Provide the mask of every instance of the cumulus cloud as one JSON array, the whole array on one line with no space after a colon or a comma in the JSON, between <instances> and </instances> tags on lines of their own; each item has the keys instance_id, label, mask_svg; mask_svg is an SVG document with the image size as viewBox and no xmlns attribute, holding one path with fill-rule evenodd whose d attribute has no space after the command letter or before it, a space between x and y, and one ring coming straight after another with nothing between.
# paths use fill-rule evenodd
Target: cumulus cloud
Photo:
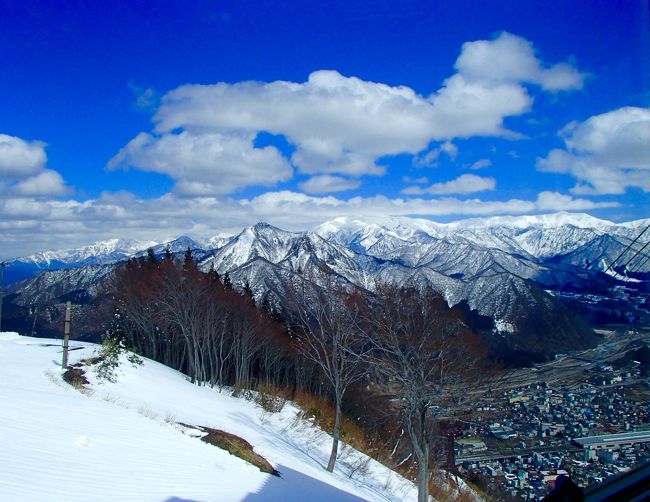
<instances>
[{"instance_id":1,"label":"cumulus cloud","mask_svg":"<svg viewBox=\"0 0 650 502\"><path fill-rule=\"evenodd\" d=\"M291 160L304 172L310 174L322 173L355 175L366 174L382 174L384 169L377 166L374 161L382 155L421 151L430 141L432 107L427 100L408 87L369 82L353 77L345 77L335 71L320 70L312 73L305 83L278 81L268 83L244 82L234 84L196 85L182 86L163 97L162 104L154 118L157 131L163 133L179 128L191 131L243 132L252 133L263 131L285 136L297 149Z\"/></svg>"},{"instance_id":2,"label":"cumulus cloud","mask_svg":"<svg viewBox=\"0 0 650 502\"><path fill-rule=\"evenodd\" d=\"M469 80L461 72L446 80L442 89L430 98L435 111L433 117L432 134L434 138L467 138L473 136L500 136L512 138L518 138L522 136L518 133L505 129L503 123L505 117L520 115L530 110L532 101L525 87L517 83L490 83Z\"/></svg>"},{"instance_id":3,"label":"cumulus cloud","mask_svg":"<svg viewBox=\"0 0 650 502\"><path fill-rule=\"evenodd\" d=\"M16 184L13 188L14 193L25 196L51 196L64 195L70 192L70 189L66 186L62 177L58 172L48 169L43 169L41 172L22 181Z\"/></svg>"},{"instance_id":4,"label":"cumulus cloud","mask_svg":"<svg viewBox=\"0 0 650 502\"><path fill-rule=\"evenodd\" d=\"M482 40L463 43L460 55L455 64L455 68L469 81L503 83L512 83L525 82L539 85L545 90L552 91L580 89L584 83L585 74L579 72L572 66L566 63L560 63L553 65L546 65L536 56L535 51L531 43L525 39L503 31L499 36L492 40Z\"/></svg>"},{"instance_id":5,"label":"cumulus cloud","mask_svg":"<svg viewBox=\"0 0 650 502\"><path fill-rule=\"evenodd\" d=\"M488 177L482 177L471 174L465 174L453 180L446 182L435 183L428 187L411 186L402 190L402 194L417 195L429 194L436 195L461 194L469 194L489 190L494 190L496 186L496 182L494 178Z\"/></svg>"},{"instance_id":6,"label":"cumulus cloud","mask_svg":"<svg viewBox=\"0 0 650 502\"><path fill-rule=\"evenodd\" d=\"M269 146L260 149L253 146L254 135L245 133L233 134L211 133L197 133L184 131L178 134L169 133L158 136L142 133L137 136L118 152L108 163L109 169L133 167L146 171L151 171L170 175L176 181L175 192L185 195L205 195L226 194L251 185L272 185L291 178L292 169L288 162L275 147Z\"/></svg>"},{"instance_id":7,"label":"cumulus cloud","mask_svg":"<svg viewBox=\"0 0 650 502\"><path fill-rule=\"evenodd\" d=\"M572 192L578 194L623 194L628 187L636 187L650 192L650 108L624 107L613 111L593 116L583 122L572 122L560 131L560 135L564 141L566 149L553 149L545 158L537 158L537 169L543 172L563 173L574 176L578 181Z\"/></svg>"},{"instance_id":8,"label":"cumulus cloud","mask_svg":"<svg viewBox=\"0 0 650 502\"><path fill-rule=\"evenodd\" d=\"M510 33L502 33L492 40L480 40L464 44L455 66L457 72L445 80L439 90L428 96L421 95L409 87L368 81L329 70L314 71L303 83L289 81L221 83L210 85L184 85L164 95L154 117L155 134L163 138L179 131L194 136L210 134L253 136L261 132L283 136L294 148L290 161L303 173L314 175L341 175L355 177L384 174L387 168L377 162L383 157L404 153L417 155L414 165L435 165L436 158L443 152L453 158L458 151L450 139L483 136L521 137L517 133L506 129L503 124L505 117L520 115L530 110L533 103L525 84L532 84L551 91L574 89L581 87L583 75L568 64L547 65L537 57L531 43ZM422 154L432 141L445 141L442 145ZM186 184L206 181L188 179Z\"/></svg>"},{"instance_id":9,"label":"cumulus cloud","mask_svg":"<svg viewBox=\"0 0 650 502\"><path fill-rule=\"evenodd\" d=\"M323 175L319 176L315 176L304 182L299 184L300 189L307 193L316 193L314 194L337 192L355 189L359 187L360 183L359 181L330 175Z\"/></svg>"},{"instance_id":10,"label":"cumulus cloud","mask_svg":"<svg viewBox=\"0 0 650 502\"><path fill-rule=\"evenodd\" d=\"M24 178L35 174L45 167L47 159L45 152L45 143L38 141L27 141L17 137L4 134L0 134L0 176L10 178Z\"/></svg>"},{"instance_id":11,"label":"cumulus cloud","mask_svg":"<svg viewBox=\"0 0 650 502\"><path fill-rule=\"evenodd\" d=\"M28 141L21 138L0 133L0 177L5 178L0 184L0 193L4 195L9 194L20 197L39 197L58 196L68 194L71 190L66 186L62 177L57 171L46 168L47 158L45 151L46 144L40 141Z\"/></svg>"}]
</instances>

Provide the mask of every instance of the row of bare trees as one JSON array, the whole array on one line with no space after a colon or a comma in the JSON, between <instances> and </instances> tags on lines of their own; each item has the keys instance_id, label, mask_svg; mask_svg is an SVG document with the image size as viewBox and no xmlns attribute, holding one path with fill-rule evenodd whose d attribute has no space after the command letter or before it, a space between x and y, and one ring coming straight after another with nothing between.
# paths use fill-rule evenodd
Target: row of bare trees
<instances>
[{"instance_id":1,"label":"row of bare trees","mask_svg":"<svg viewBox=\"0 0 650 502\"><path fill-rule=\"evenodd\" d=\"M331 285L308 296L303 294L296 307L302 328L297 334L298 346L304 356L318 366L331 387L336 413L331 452L327 469L332 471L336 460L340 431L341 407L346 390L362 379L388 398L388 412L399 415L401 425L407 432L418 467L418 499L423 502L428 500L428 486L430 471L431 446L435 438L436 424L442 419L450 420L464 414L473 401L479 397L481 388L487 389L486 380L491 373L486 367L485 351L479 338L465 325L459 312L449 308L443 298L431 289L426 288L379 285L373 295L362 294L359 290L349 290Z\"/></svg>"},{"instance_id":2,"label":"row of bare trees","mask_svg":"<svg viewBox=\"0 0 650 502\"><path fill-rule=\"evenodd\" d=\"M385 399L387 412L399 417L399 422L408 435L418 467L419 501L428 500L429 465L436 420L460 414L477 395L479 386L486 373L480 362L485 360L479 339L464 325L461 316L431 289L379 285L373 293L331 283L318 286L305 279L302 288L286 294L283 324L256 307L249 288L239 292L214 272L201 273L188 249L182 262L174 260L169 253L160 261L151 252L147 257L129 261L117 274L114 290L116 317L113 323L113 333L142 354L185 372L193 382L214 385L233 385L235 389L250 388L257 381L278 388L299 387L311 392L323 382L330 390L335 412L332 446L327 469L333 471L338 454L344 398L351 387L380 395Z\"/></svg>"},{"instance_id":3,"label":"row of bare trees","mask_svg":"<svg viewBox=\"0 0 650 502\"><path fill-rule=\"evenodd\" d=\"M114 285L115 318L112 324L113 335L122 337L128 345L143 355L186 373L193 382L221 386L229 383L237 389L251 387L253 377L267 383L286 384L291 365L288 341L281 326L256 308L250 292L241 293L225 285L215 271L204 273L199 271L189 249L182 263L175 261L169 253L160 261L151 253L145 258L129 260L117 273Z\"/></svg>"}]
</instances>

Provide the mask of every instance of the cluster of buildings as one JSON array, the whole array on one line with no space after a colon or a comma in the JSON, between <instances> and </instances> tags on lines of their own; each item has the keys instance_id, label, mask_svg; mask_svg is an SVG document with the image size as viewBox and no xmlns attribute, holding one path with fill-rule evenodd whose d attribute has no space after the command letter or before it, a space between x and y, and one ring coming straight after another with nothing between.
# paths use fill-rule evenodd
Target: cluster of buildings
<instances>
[{"instance_id":1,"label":"cluster of buildings","mask_svg":"<svg viewBox=\"0 0 650 502\"><path fill-rule=\"evenodd\" d=\"M480 483L488 492L497 493L500 499L527 500L539 500L551 490L558 475L565 474L581 487L589 486L617 473L624 472L641 462L650 460L650 407L648 401L636 401L624 398L622 388L616 387L619 382L639 378L634 369L620 373L606 368L597 376L606 380L605 386L590 381L571 386L567 385L552 387L545 384L535 384L508 391L487 401L481 408L483 416L456 441L456 462L461 474Z\"/></svg>"},{"instance_id":2,"label":"cluster of buildings","mask_svg":"<svg viewBox=\"0 0 650 502\"><path fill-rule=\"evenodd\" d=\"M599 483L612 476L627 471L639 463L650 460L650 432L646 434L647 440L620 448L605 448L589 461L583 460L585 453L582 449L569 449L565 451L547 452L530 452L489 460L464 460L459 468L463 476L475 481L479 480L484 489L501 500L540 500L553 488L556 478L563 474L570 477L578 486L584 487Z\"/></svg>"}]
</instances>

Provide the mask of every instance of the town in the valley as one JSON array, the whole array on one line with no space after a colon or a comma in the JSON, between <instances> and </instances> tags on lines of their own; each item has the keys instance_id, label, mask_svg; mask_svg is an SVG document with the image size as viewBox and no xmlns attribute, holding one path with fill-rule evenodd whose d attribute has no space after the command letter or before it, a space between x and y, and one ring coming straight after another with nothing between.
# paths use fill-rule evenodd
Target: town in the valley
<instances>
[{"instance_id":1,"label":"town in the valley","mask_svg":"<svg viewBox=\"0 0 650 502\"><path fill-rule=\"evenodd\" d=\"M580 487L594 486L609 478L650 460L650 384L648 376L650 330L641 330L620 327L601 331L605 341L596 348L576 353L558 354L553 361L518 370L479 403L471 420L465 420L455 441L453 467L462 476L473 481L488 494L504 500L541 500L553 487L557 477L564 474Z\"/></svg>"}]
</instances>

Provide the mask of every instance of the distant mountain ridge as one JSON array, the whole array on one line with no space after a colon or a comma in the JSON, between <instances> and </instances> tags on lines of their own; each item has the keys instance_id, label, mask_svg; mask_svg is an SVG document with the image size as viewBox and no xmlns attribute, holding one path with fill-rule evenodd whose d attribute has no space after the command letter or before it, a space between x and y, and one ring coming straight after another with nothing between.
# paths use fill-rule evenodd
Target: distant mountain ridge
<instances>
[{"instance_id":1,"label":"distant mountain ridge","mask_svg":"<svg viewBox=\"0 0 650 502\"><path fill-rule=\"evenodd\" d=\"M313 232L328 240L347 245L352 241L349 236L361 233L372 239L378 233L401 240L410 240L418 234L441 238L452 238L456 234L472 240L492 235L492 239L500 234L502 238L499 247L507 243L507 238L515 235L519 246L537 257L557 255L574 249L597 235L608 233L633 239L638 230L650 224L650 218L617 224L580 213L561 212L534 216L503 216L467 219L448 223L437 223L430 220L401 217L392 217L367 221L346 217L335 218L318 225ZM115 238L90 244L79 248L45 251L12 260L21 263L32 263L44 268L54 263L73 264L77 265L109 263L144 252L150 247L161 252L169 245L174 250L186 243L192 248L208 250L219 248L228 242L233 236L217 235L207 239L198 239L186 236L182 236L170 241L162 242ZM568 231L575 234L572 238L567 236L564 242L549 247L547 253L540 253L533 244L526 244L527 237L533 242L540 239L531 238L537 233L548 232L553 229L563 229L557 232L561 235Z\"/></svg>"},{"instance_id":2,"label":"distant mountain ridge","mask_svg":"<svg viewBox=\"0 0 650 502\"><path fill-rule=\"evenodd\" d=\"M334 284L354 285L372 292L377 283L409 284L436 289L451 306L463 302L479 314L493 318L494 333L513 342L515 333L527 333L517 350L530 346L542 351L561 343L566 349L583 346L593 340L593 333L566 305L585 307L589 318L589 305L608 305L611 316L636 319L648 315L649 302L643 303L647 289L650 260L636 259L628 268L639 278L627 279L625 270L603 272L647 226L650 220L618 224L580 214L559 213L551 215L474 219L442 224L420 219L396 218L369 222L352 218L338 218L321 224L312 231L290 232L265 223L258 223L229 238L223 237L201 242L186 236L161 244L112 240L75 250L42 255L56 258L68 269L42 273L37 279L13 287L23 293L23 305L30 298L55 300L71 288L93 292L97 289L96 282L110 274L111 265L132 256L142 256L149 247L159 256L167 249L178 255L190 248L203 271L213 269L222 275L228 273L236 286L249 285L258 301L266 297L279 305L286 301L288 293L307 281L315 287L329 287ZM589 300L597 291L603 300ZM649 231L639 245L650 239ZM625 263L632 252L619 261Z\"/></svg>"}]
</instances>

